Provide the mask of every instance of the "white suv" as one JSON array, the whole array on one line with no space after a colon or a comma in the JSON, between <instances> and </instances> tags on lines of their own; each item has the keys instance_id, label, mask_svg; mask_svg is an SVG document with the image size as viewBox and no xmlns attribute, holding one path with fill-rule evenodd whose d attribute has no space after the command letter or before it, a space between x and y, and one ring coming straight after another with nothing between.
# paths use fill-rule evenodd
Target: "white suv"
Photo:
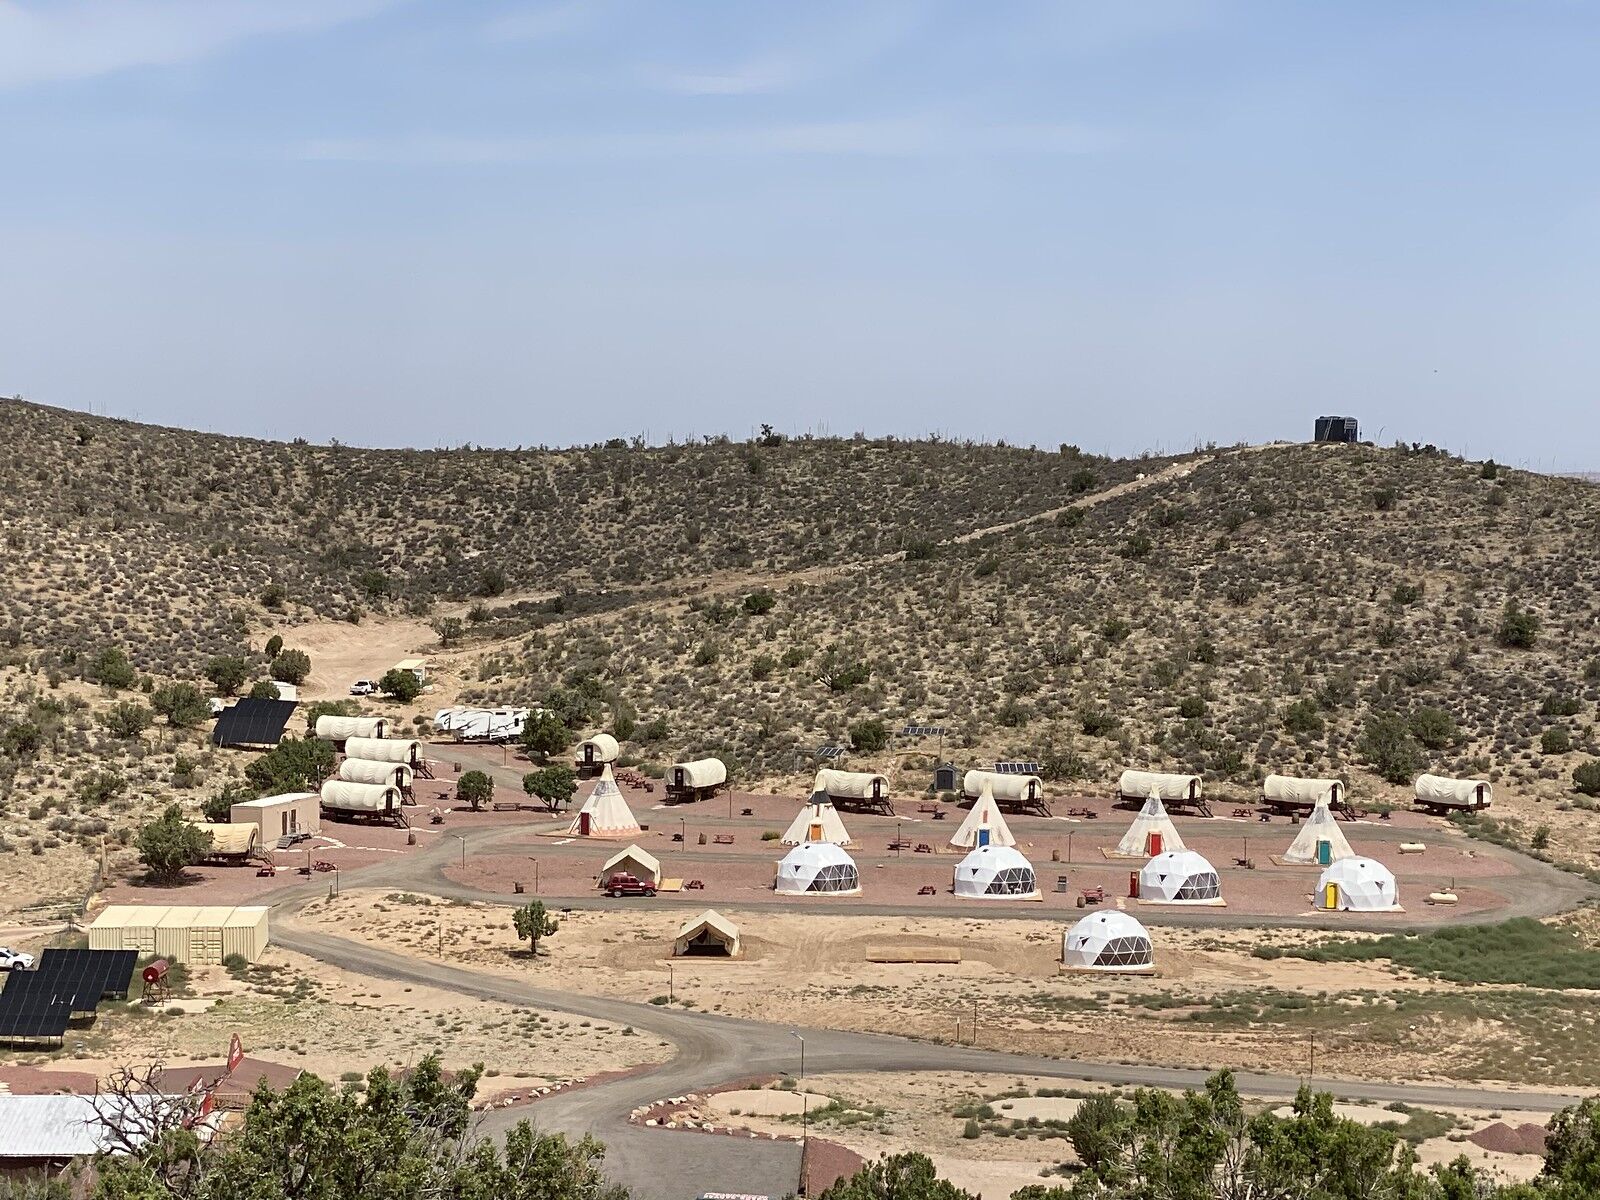
<instances>
[{"instance_id":1,"label":"white suv","mask_svg":"<svg viewBox=\"0 0 1600 1200\"><path fill-rule=\"evenodd\" d=\"M375 685L371 680L363 679L355 682L349 690L351 695L362 696L366 696L374 694L377 690Z\"/></svg>"},{"instance_id":2,"label":"white suv","mask_svg":"<svg viewBox=\"0 0 1600 1200\"><path fill-rule=\"evenodd\" d=\"M35 957L29 953L15 951L4 947L0 947L0 970L6 971L25 970L32 969L35 964Z\"/></svg>"}]
</instances>

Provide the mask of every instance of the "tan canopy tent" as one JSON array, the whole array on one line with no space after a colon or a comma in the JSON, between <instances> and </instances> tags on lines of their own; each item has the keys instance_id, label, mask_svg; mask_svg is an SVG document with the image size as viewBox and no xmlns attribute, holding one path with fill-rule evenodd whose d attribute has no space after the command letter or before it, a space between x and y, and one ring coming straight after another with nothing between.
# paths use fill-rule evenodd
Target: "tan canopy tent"
<instances>
[{"instance_id":1,"label":"tan canopy tent","mask_svg":"<svg viewBox=\"0 0 1600 1200\"><path fill-rule=\"evenodd\" d=\"M343 781L393 786L405 791L413 785L413 769L404 763L386 762L348 758L340 763L337 778Z\"/></svg>"},{"instance_id":2,"label":"tan canopy tent","mask_svg":"<svg viewBox=\"0 0 1600 1200\"><path fill-rule=\"evenodd\" d=\"M707 910L683 924L678 930L673 951L674 956L701 955L722 955L736 958L743 952L738 927L714 910Z\"/></svg>"},{"instance_id":3,"label":"tan canopy tent","mask_svg":"<svg viewBox=\"0 0 1600 1200\"><path fill-rule=\"evenodd\" d=\"M1427 774L1421 774L1414 785L1417 804L1431 808L1474 809L1490 807L1492 800L1492 787L1486 780L1456 779Z\"/></svg>"},{"instance_id":4,"label":"tan canopy tent","mask_svg":"<svg viewBox=\"0 0 1600 1200\"><path fill-rule=\"evenodd\" d=\"M656 885L661 884L662 870L659 860L636 845L632 844L610 857L603 865L599 874L598 886L604 887L613 874L625 872Z\"/></svg>"},{"instance_id":5,"label":"tan canopy tent","mask_svg":"<svg viewBox=\"0 0 1600 1200\"><path fill-rule=\"evenodd\" d=\"M708 798L727 784L727 768L720 759L706 758L675 763L666 770L665 777L665 792L668 800L692 800Z\"/></svg>"},{"instance_id":6,"label":"tan canopy tent","mask_svg":"<svg viewBox=\"0 0 1600 1200\"><path fill-rule=\"evenodd\" d=\"M833 804L829 803L826 796L818 793L796 816L783 836L782 843L790 846L813 842L827 842L843 846L850 846L854 844Z\"/></svg>"},{"instance_id":7,"label":"tan canopy tent","mask_svg":"<svg viewBox=\"0 0 1600 1200\"><path fill-rule=\"evenodd\" d=\"M384 717L348 716L325 714L318 717L315 723L314 732L316 737L325 740L341 742L353 737L380 739L386 738L388 722Z\"/></svg>"},{"instance_id":8,"label":"tan canopy tent","mask_svg":"<svg viewBox=\"0 0 1600 1200\"><path fill-rule=\"evenodd\" d=\"M406 764L414 769L420 767L422 760L422 743L415 740L352 737L346 740L345 753L350 758L363 760Z\"/></svg>"},{"instance_id":9,"label":"tan canopy tent","mask_svg":"<svg viewBox=\"0 0 1600 1200\"><path fill-rule=\"evenodd\" d=\"M1120 799L1145 801L1153 792L1161 801L1192 803L1199 801L1202 793L1202 781L1200 775L1153 772L1128 769L1120 775L1119 786Z\"/></svg>"},{"instance_id":10,"label":"tan canopy tent","mask_svg":"<svg viewBox=\"0 0 1600 1200\"><path fill-rule=\"evenodd\" d=\"M1346 789L1342 781L1335 779L1312 779L1269 774L1263 782L1262 795L1263 801L1274 807L1314 809L1319 803L1338 809L1344 802Z\"/></svg>"},{"instance_id":11,"label":"tan canopy tent","mask_svg":"<svg viewBox=\"0 0 1600 1200\"><path fill-rule=\"evenodd\" d=\"M226 823L194 822L195 828L212 835L212 844L205 857L205 861L223 861L242 862L256 852L260 830L255 823L238 824Z\"/></svg>"},{"instance_id":12,"label":"tan canopy tent","mask_svg":"<svg viewBox=\"0 0 1600 1200\"><path fill-rule=\"evenodd\" d=\"M986 781L982 784L978 798L949 842L950 847L969 850L986 845L1014 847L1016 842L996 802L991 785Z\"/></svg>"},{"instance_id":13,"label":"tan canopy tent","mask_svg":"<svg viewBox=\"0 0 1600 1200\"><path fill-rule=\"evenodd\" d=\"M1139 813L1122 838L1113 853L1118 857L1147 858L1169 851L1181 851L1187 848L1171 820L1157 792L1152 790Z\"/></svg>"}]
</instances>

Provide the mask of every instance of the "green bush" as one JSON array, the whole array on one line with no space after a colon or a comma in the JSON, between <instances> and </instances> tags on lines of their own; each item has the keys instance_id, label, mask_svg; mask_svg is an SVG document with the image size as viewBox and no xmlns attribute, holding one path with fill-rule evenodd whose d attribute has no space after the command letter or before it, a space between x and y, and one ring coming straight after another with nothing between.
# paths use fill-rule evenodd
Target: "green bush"
<instances>
[{"instance_id":1,"label":"green bush","mask_svg":"<svg viewBox=\"0 0 1600 1200\"><path fill-rule=\"evenodd\" d=\"M1553 694L1545 699L1541 705L1540 715L1548 717L1563 717L1576 715L1582 711L1582 702L1575 697Z\"/></svg>"},{"instance_id":2,"label":"green bush","mask_svg":"<svg viewBox=\"0 0 1600 1200\"><path fill-rule=\"evenodd\" d=\"M271 662L269 672L271 679L297 686L304 682L311 672L311 661L309 655L299 649L287 649L281 651Z\"/></svg>"},{"instance_id":3,"label":"green bush","mask_svg":"<svg viewBox=\"0 0 1600 1200\"><path fill-rule=\"evenodd\" d=\"M852 748L861 753L876 753L888 746L889 732L882 719L872 718L860 721L851 725L848 732Z\"/></svg>"},{"instance_id":4,"label":"green bush","mask_svg":"<svg viewBox=\"0 0 1600 1200\"><path fill-rule=\"evenodd\" d=\"M1544 730L1541 736L1541 752L1546 755L1564 755L1572 750L1572 741L1569 733L1565 728L1557 726Z\"/></svg>"},{"instance_id":5,"label":"green bush","mask_svg":"<svg viewBox=\"0 0 1600 1200\"><path fill-rule=\"evenodd\" d=\"M1407 721L1407 725L1413 737L1423 746L1432 750L1442 749L1459 741L1460 735L1452 716L1441 709L1430 707L1420 707L1411 713Z\"/></svg>"},{"instance_id":6,"label":"green bush","mask_svg":"<svg viewBox=\"0 0 1600 1200\"><path fill-rule=\"evenodd\" d=\"M1531 648L1536 642L1540 627L1539 618L1530 610L1521 608L1512 600L1507 600L1497 631L1497 640L1503 647L1523 649Z\"/></svg>"},{"instance_id":7,"label":"green bush","mask_svg":"<svg viewBox=\"0 0 1600 1200\"><path fill-rule=\"evenodd\" d=\"M421 694L422 686L413 671L396 668L389 668L378 681L378 690L402 704L409 704Z\"/></svg>"},{"instance_id":8,"label":"green bush","mask_svg":"<svg viewBox=\"0 0 1600 1200\"><path fill-rule=\"evenodd\" d=\"M1590 796L1600 796L1600 760L1592 760L1574 769L1573 775L1574 783L1577 791Z\"/></svg>"},{"instance_id":9,"label":"green bush","mask_svg":"<svg viewBox=\"0 0 1600 1200\"><path fill-rule=\"evenodd\" d=\"M1192 695L1179 700L1178 710L1180 717L1187 719L1198 719L1206 712L1206 702L1202 696Z\"/></svg>"},{"instance_id":10,"label":"green bush","mask_svg":"<svg viewBox=\"0 0 1600 1200\"><path fill-rule=\"evenodd\" d=\"M204 674L223 696L233 695L243 684L249 676L250 670L247 660L239 656L218 656L212 658L206 663ZM281 638L275 638L279 645L281 649Z\"/></svg>"},{"instance_id":11,"label":"green bush","mask_svg":"<svg viewBox=\"0 0 1600 1200\"><path fill-rule=\"evenodd\" d=\"M268 638L263 651L265 658L269 661L277 655L283 648L284 643L283 638L279 635L275 634Z\"/></svg>"},{"instance_id":12,"label":"green bush","mask_svg":"<svg viewBox=\"0 0 1600 1200\"><path fill-rule=\"evenodd\" d=\"M470 770L465 772L458 778L455 791L456 801L468 804L473 811L478 811L492 799L494 788L493 779L486 773L479 770Z\"/></svg>"},{"instance_id":13,"label":"green bush","mask_svg":"<svg viewBox=\"0 0 1600 1200\"><path fill-rule=\"evenodd\" d=\"M104 727L116 737L128 740L136 738L153 723L154 715L150 708L142 704L130 701L121 701L101 713L99 718Z\"/></svg>"},{"instance_id":14,"label":"green bush","mask_svg":"<svg viewBox=\"0 0 1600 1200\"><path fill-rule=\"evenodd\" d=\"M1285 711L1282 721L1285 729L1294 736L1313 736L1320 735L1324 728L1324 722L1319 713L1317 703L1309 697L1304 697L1290 704Z\"/></svg>"},{"instance_id":15,"label":"green bush","mask_svg":"<svg viewBox=\"0 0 1600 1200\"><path fill-rule=\"evenodd\" d=\"M90 664L89 674L92 680L112 689L121 690L131 687L138 676L126 654L121 648L110 647L101 651Z\"/></svg>"},{"instance_id":16,"label":"green bush","mask_svg":"<svg viewBox=\"0 0 1600 1200\"><path fill-rule=\"evenodd\" d=\"M744 598L742 604L744 611L750 615L763 615L771 611L776 606L776 597L769 591L762 590L748 594Z\"/></svg>"},{"instance_id":17,"label":"green bush","mask_svg":"<svg viewBox=\"0 0 1600 1200\"><path fill-rule=\"evenodd\" d=\"M1375 772L1388 782L1398 784L1409 783L1422 768L1421 748L1412 734L1408 723L1396 714L1379 712L1368 715L1359 743L1359 751Z\"/></svg>"}]
</instances>

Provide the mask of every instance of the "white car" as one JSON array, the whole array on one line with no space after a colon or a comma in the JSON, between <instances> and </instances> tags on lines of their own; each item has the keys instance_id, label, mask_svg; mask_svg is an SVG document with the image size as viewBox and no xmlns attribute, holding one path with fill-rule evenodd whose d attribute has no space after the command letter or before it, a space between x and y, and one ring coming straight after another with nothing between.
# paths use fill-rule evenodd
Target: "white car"
<instances>
[{"instance_id":1,"label":"white car","mask_svg":"<svg viewBox=\"0 0 1600 1200\"><path fill-rule=\"evenodd\" d=\"M364 696L375 694L377 690L376 686L371 680L363 679L357 681L350 687L349 691L351 695Z\"/></svg>"},{"instance_id":2,"label":"white car","mask_svg":"<svg viewBox=\"0 0 1600 1200\"><path fill-rule=\"evenodd\" d=\"M4 947L0 947L0 970L6 971L25 970L32 969L35 964L35 957L29 953L15 951Z\"/></svg>"}]
</instances>

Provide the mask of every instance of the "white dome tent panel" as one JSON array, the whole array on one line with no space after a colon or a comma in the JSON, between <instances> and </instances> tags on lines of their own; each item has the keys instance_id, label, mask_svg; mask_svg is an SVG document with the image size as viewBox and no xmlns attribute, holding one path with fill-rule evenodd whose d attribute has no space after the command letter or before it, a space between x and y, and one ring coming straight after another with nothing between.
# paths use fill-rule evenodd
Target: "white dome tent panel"
<instances>
[{"instance_id":1,"label":"white dome tent panel","mask_svg":"<svg viewBox=\"0 0 1600 1200\"><path fill-rule=\"evenodd\" d=\"M1219 906L1223 904L1219 876L1210 862L1196 852L1187 851L1165 852L1152 858L1138 873L1140 901L1153 904L1190 904Z\"/></svg>"},{"instance_id":2,"label":"white dome tent panel","mask_svg":"<svg viewBox=\"0 0 1600 1200\"><path fill-rule=\"evenodd\" d=\"M1147 858L1165 851L1181 851L1187 848L1170 818L1157 792L1152 790L1140 811L1113 851L1116 857Z\"/></svg>"},{"instance_id":3,"label":"white dome tent panel","mask_svg":"<svg viewBox=\"0 0 1600 1200\"><path fill-rule=\"evenodd\" d=\"M314 733L317 738L330 741L344 741L352 737L382 739L386 736L388 722L384 717L348 716L325 714L318 717L315 723Z\"/></svg>"},{"instance_id":4,"label":"white dome tent panel","mask_svg":"<svg viewBox=\"0 0 1600 1200\"><path fill-rule=\"evenodd\" d=\"M805 894L855 895L860 893L859 871L852 857L838 846L831 843L805 843L794 848L779 862L774 888L777 893L794 895Z\"/></svg>"},{"instance_id":5,"label":"white dome tent panel","mask_svg":"<svg viewBox=\"0 0 1600 1200\"><path fill-rule=\"evenodd\" d=\"M1433 808L1473 809L1490 807L1492 800L1492 787L1486 780L1456 779L1428 774L1418 776L1415 785L1415 796L1418 804Z\"/></svg>"},{"instance_id":6,"label":"white dome tent panel","mask_svg":"<svg viewBox=\"0 0 1600 1200\"><path fill-rule=\"evenodd\" d=\"M784 845L796 846L809 842L825 842L843 846L853 845L851 839L835 807L819 794L798 813L783 836L782 841Z\"/></svg>"},{"instance_id":7,"label":"white dome tent panel","mask_svg":"<svg viewBox=\"0 0 1600 1200\"><path fill-rule=\"evenodd\" d=\"M1197 803L1202 798L1202 781L1199 775L1189 774L1153 772L1128 769L1121 773L1118 786L1120 798L1127 800L1145 800L1153 793L1163 802Z\"/></svg>"},{"instance_id":8,"label":"white dome tent panel","mask_svg":"<svg viewBox=\"0 0 1600 1200\"><path fill-rule=\"evenodd\" d=\"M571 836L606 838L638 837L642 831L615 781L609 763L604 768L591 793L575 815L566 832Z\"/></svg>"},{"instance_id":9,"label":"white dome tent panel","mask_svg":"<svg viewBox=\"0 0 1600 1200\"><path fill-rule=\"evenodd\" d=\"M1262 783L1262 800L1271 806L1281 808L1314 808L1321 803L1337 809L1344 803L1346 790L1344 783L1337 779L1319 779L1294 777L1270 773Z\"/></svg>"},{"instance_id":10,"label":"white dome tent panel","mask_svg":"<svg viewBox=\"0 0 1600 1200\"><path fill-rule=\"evenodd\" d=\"M1017 843L998 806L989 783L985 780L977 800L948 844L953 848L973 849L986 845L1013 847Z\"/></svg>"},{"instance_id":11,"label":"white dome tent panel","mask_svg":"<svg viewBox=\"0 0 1600 1200\"><path fill-rule=\"evenodd\" d=\"M989 845L976 848L963 858L954 870L953 889L956 896L966 898L993 899L1041 899L1036 877L1032 864L1014 847Z\"/></svg>"},{"instance_id":12,"label":"white dome tent panel","mask_svg":"<svg viewBox=\"0 0 1600 1200\"><path fill-rule=\"evenodd\" d=\"M1354 856L1354 852L1327 804L1319 803L1313 809L1283 856L1283 860L1290 863L1327 865Z\"/></svg>"},{"instance_id":13,"label":"white dome tent panel","mask_svg":"<svg viewBox=\"0 0 1600 1200\"><path fill-rule=\"evenodd\" d=\"M1317 909L1327 911L1362 911L1371 912L1400 911L1398 885L1392 872L1379 861L1363 857L1348 857L1332 864L1321 873L1313 903Z\"/></svg>"},{"instance_id":14,"label":"white dome tent panel","mask_svg":"<svg viewBox=\"0 0 1600 1200\"><path fill-rule=\"evenodd\" d=\"M1145 926L1130 914L1113 910L1103 910L1084 917L1063 934L1062 967L1073 970L1116 972L1149 972L1154 970L1153 943Z\"/></svg>"}]
</instances>

